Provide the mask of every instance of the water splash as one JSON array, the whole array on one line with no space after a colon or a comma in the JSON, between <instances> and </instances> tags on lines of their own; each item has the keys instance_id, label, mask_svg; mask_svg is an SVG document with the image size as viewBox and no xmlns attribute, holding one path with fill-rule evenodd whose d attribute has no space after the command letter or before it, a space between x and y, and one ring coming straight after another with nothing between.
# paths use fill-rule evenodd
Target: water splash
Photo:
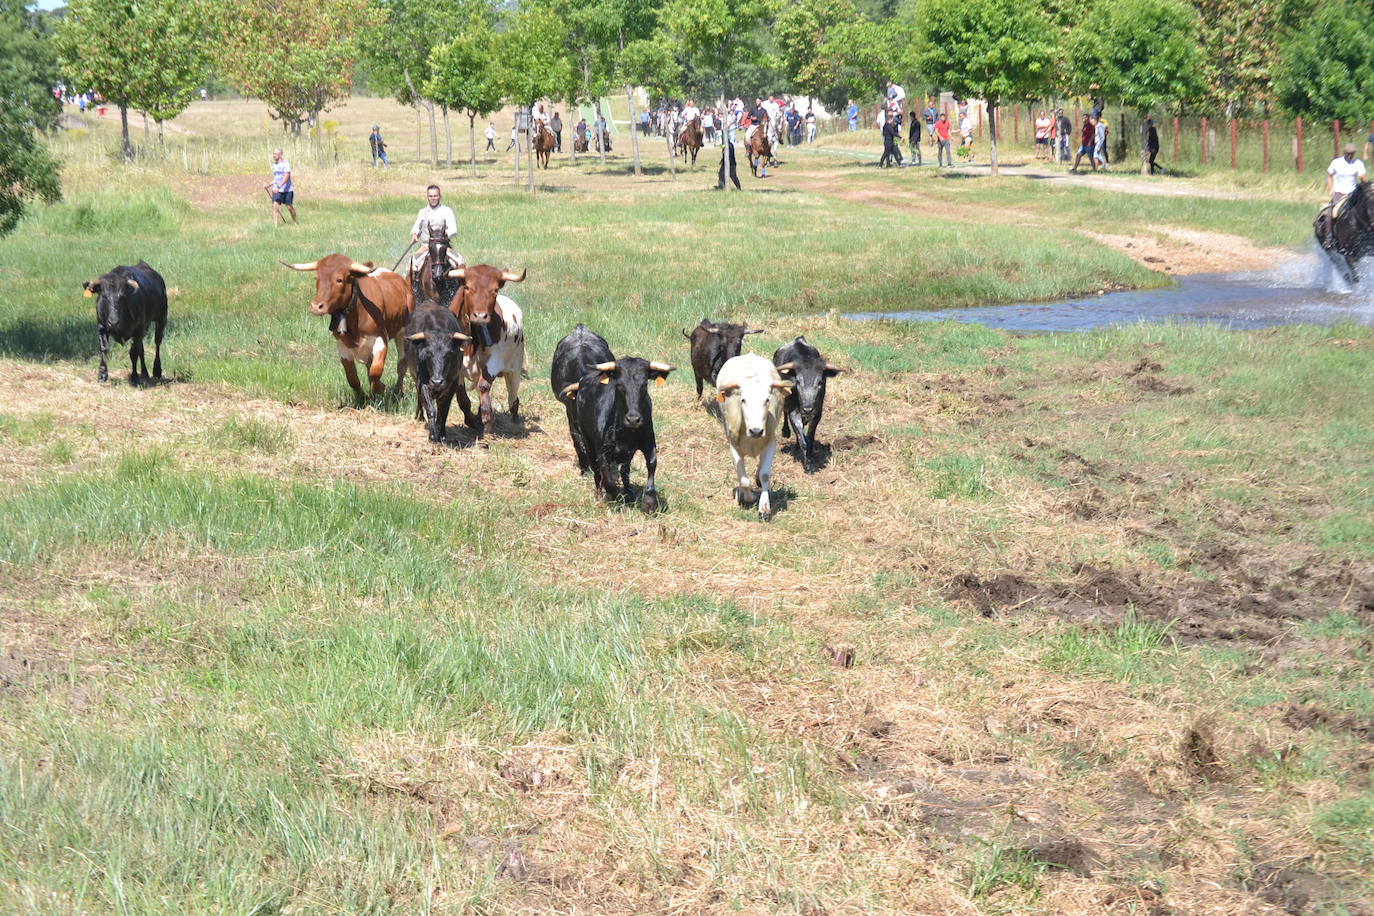
<instances>
[{"instance_id":1,"label":"water splash","mask_svg":"<svg viewBox=\"0 0 1374 916\"><path fill-rule=\"evenodd\" d=\"M1347 320L1374 326L1374 264L1362 265L1367 281L1353 286L1347 284L1323 252L1315 247L1306 255L1286 260L1262 271L1202 274L1179 277L1173 285L1159 289L1136 290L1054 302L925 311L853 314L845 317L861 320L877 319L974 322L1013 331L1085 331L1100 327L1143 322L1177 321L1211 323L1238 329L1298 323L1331 324Z\"/></svg>"}]
</instances>

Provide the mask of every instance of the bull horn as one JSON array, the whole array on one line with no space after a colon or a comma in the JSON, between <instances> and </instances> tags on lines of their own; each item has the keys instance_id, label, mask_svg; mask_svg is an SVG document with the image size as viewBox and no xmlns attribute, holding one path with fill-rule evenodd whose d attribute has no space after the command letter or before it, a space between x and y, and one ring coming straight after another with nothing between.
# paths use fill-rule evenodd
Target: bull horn
<instances>
[{"instance_id":1,"label":"bull horn","mask_svg":"<svg viewBox=\"0 0 1374 916\"><path fill-rule=\"evenodd\" d=\"M452 339L460 341L471 341L473 338L470 336L460 332L454 332L452 335Z\"/></svg>"},{"instance_id":2,"label":"bull horn","mask_svg":"<svg viewBox=\"0 0 1374 916\"><path fill-rule=\"evenodd\" d=\"M426 334L423 332L420 332L408 335L407 339L413 341L420 341L426 339Z\"/></svg>"},{"instance_id":3,"label":"bull horn","mask_svg":"<svg viewBox=\"0 0 1374 916\"><path fill-rule=\"evenodd\" d=\"M575 392L580 388L580 382L575 382L563 388L560 394L565 397L569 396Z\"/></svg>"},{"instance_id":4,"label":"bull horn","mask_svg":"<svg viewBox=\"0 0 1374 916\"><path fill-rule=\"evenodd\" d=\"M748 329L744 331L744 335L763 333L765 329Z\"/></svg>"},{"instance_id":5,"label":"bull horn","mask_svg":"<svg viewBox=\"0 0 1374 916\"><path fill-rule=\"evenodd\" d=\"M771 387L775 389L781 389L790 391L795 387L795 383L791 381L780 381L771 383Z\"/></svg>"},{"instance_id":6,"label":"bull horn","mask_svg":"<svg viewBox=\"0 0 1374 916\"><path fill-rule=\"evenodd\" d=\"M298 271L316 271L320 262L318 260L314 262L297 264L293 264L282 261L278 262L289 268Z\"/></svg>"},{"instance_id":7,"label":"bull horn","mask_svg":"<svg viewBox=\"0 0 1374 916\"><path fill-rule=\"evenodd\" d=\"M739 383L733 383L722 386L718 388L718 393L724 395L732 393L739 390L741 386Z\"/></svg>"},{"instance_id":8,"label":"bull horn","mask_svg":"<svg viewBox=\"0 0 1374 916\"><path fill-rule=\"evenodd\" d=\"M719 327L713 325L707 327L708 333L715 334L719 335L721 332Z\"/></svg>"},{"instance_id":9,"label":"bull horn","mask_svg":"<svg viewBox=\"0 0 1374 916\"><path fill-rule=\"evenodd\" d=\"M365 275L372 272L373 266L371 262L363 263L355 262L351 262L350 266L350 270L361 275Z\"/></svg>"},{"instance_id":10,"label":"bull horn","mask_svg":"<svg viewBox=\"0 0 1374 916\"><path fill-rule=\"evenodd\" d=\"M610 372L615 370L617 366L617 361L610 361L597 364L592 367L599 372Z\"/></svg>"},{"instance_id":11,"label":"bull horn","mask_svg":"<svg viewBox=\"0 0 1374 916\"><path fill-rule=\"evenodd\" d=\"M776 368L779 373L782 373L794 371L794 361L790 361L786 363L778 366Z\"/></svg>"},{"instance_id":12,"label":"bull horn","mask_svg":"<svg viewBox=\"0 0 1374 916\"><path fill-rule=\"evenodd\" d=\"M828 362L825 365L825 370L834 372L838 373L847 371Z\"/></svg>"},{"instance_id":13,"label":"bull horn","mask_svg":"<svg viewBox=\"0 0 1374 916\"><path fill-rule=\"evenodd\" d=\"M651 362L649 364L649 368L654 371L666 373L675 371L675 368L668 364L660 362Z\"/></svg>"},{"instance_id":14,"label":"bull horn","mask_svg":"<svg viewBox=\"0 0 1374 916\"><path fill-rule=\"evenodd\" d=\"M691 340L691 335L683 328L681 332L685 339Z\"/></svg>"},{"instance_id":15,"label":"bull horn","mask_svg":"<svg viewBox=\"0 0 1374 916\"><path fill-rule=\"evenodd\" d=\"M465 267L451 268L447 273L447 277L458 279L465 279Z\"/></svg>"},{"instance_id":16,"label":"bull horn","mask_svg":"<svg viewBox=\"0 0 1374 916\"><path fill-rule=\"evenodd\" d=\"M137 281L131 278L126 278L126 282L135 293L139 290L139 285Z\"/></svg>"},{"instance_id":17,"label":"bull horn","mask_svg":"<svg viewBox=\"0 0 1374 916\"><path fill-rule=\"evenodd\" d=\"M521 282L526 278L527 272L527 267L517 274L509 270L503 270L501 276L502 280L506 282Z\"/></svg>"}]
</instances>

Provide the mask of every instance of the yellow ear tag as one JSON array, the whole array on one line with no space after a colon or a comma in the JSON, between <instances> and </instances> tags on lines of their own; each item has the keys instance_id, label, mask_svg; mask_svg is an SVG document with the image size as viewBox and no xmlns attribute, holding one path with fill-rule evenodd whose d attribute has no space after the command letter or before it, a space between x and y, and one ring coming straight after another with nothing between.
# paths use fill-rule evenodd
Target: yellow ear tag
<instances>
[{"instance_id":1,"label":"yellow ear tag","mask_svg":"<svg viewBox=\"0 0 1374 916\"><path fill-rule=\"evenodd\" d=\"M665 380L662 376L655 379L655 386L661 386L665 384Z\"/></svg>"},{"instance_id":2,"label":"yellow ear tag","mask_svg":"<svg viewBox=\"0 0 1374 916\"><path fill-rule=\"evenodd\" d=\"M599 383L603 385L608 384L610 376L602 376Z\"/></svg>"},{"instance_id":3,"label":"yellow ear tag","mask_svg":"<svg viewBox=\"0 0 1374 916\"><path fill-rule=\"evenodd\" d=\"M722 403L726 400L725 394L718 392L715 397L717 402Z\"/></svg>"},{"instance_id":4,"label":"yellow ear tag","mask_svg":"<svg viewBox=\"0 0 1374 916\"><path fill-rule=\"evenodd\" d=\"M84 298L92 298L93 294L91 290L87 289L83 290Z\"/></svg>"}]
</instances>

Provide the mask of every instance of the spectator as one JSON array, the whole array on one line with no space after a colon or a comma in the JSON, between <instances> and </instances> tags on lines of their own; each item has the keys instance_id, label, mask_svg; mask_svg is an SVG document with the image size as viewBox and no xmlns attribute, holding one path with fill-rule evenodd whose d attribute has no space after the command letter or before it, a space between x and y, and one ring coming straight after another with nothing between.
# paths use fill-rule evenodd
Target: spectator
<instances>
[{"instance_id":1,"label":"spectator","mask_svg":"<svg viewBox=\"0 0 1374 916\"><path fill-rule=\"evenodd\" d=\"M974 157L973 152L973 126L967 112L967 107L966 105L963 114L961 115L958 127L961 139L961 149L967 149L968 151L964 158L966 162L972 162Z\"/></svg>"},{"instance_id":2,"label":"spectator","mask_svg":"<svg viewBox=\"0 0 1374 916\"><path fill-rule=\"evenodd\" d=\"M494 123L490 122L485 130L486 146L484 151L495 151L495 147L494 142L496 134Z\"/></svg>"},{"instance_id":3,"label":"spectator","mask_svg":"<svg viewBox=\"0 0 1374 916\"><path fill-rule=\"evenodd\" d=\"M282 222L280 207L286 206L293 223L298 222L294 204L294 192L290 162L283 158L283 149L277 148L272 151L272 177L269 183L264 185L264 189L268 191L271 199L274 228Z\"/></svg>"},{"instance_id":4,"label":"spectator","mask_svg":"<svg viewBox=\"0 0 1374 916\"><path fill-rule=\"evenodd\" d=\"M784 116L787 128L788 144L793 146L800 145L801 139L801 116L794 108L789 106L786 110Z\"/></svg>"},{"instance_id":5,"label":"spectator","mask_svg":"<svg viewBox=\"0 0 1374 916\"><path fill-rule=\"evenodd\" d=\"M806 129L806 143L810 144L814 143L817 126L816 115L811 105L808 105L807 111L804 117Z\"/></svg>"},{"instance_id":6,"label":"spectator","mask_svg":"<svg viewBox=\"0 0 1374 916\"><path fill-rule=\"evenodd\" d=\"M947 166L953 167L950 134L950 125L947 114L942 112L938 116L935 125L935 140L937 147L937 167Z\"/></svg>"},{"instance_id":7,"label":"spectator","mask_svg":"<svg viewBox=\"0 0 1374 916\"><path fill-rule=\"evenodd\" d=\"M1056 144L1058 152L1057 161L1066 163L1069 161L1072 134L1073 130L1072 125L1062 109L1056 109Z\"/></svg>"},{"instance_id":8,"label":"spectator","mask_svg":"<svg viewBox=\"0 0 1374 916\"><path fill-rule=\"evenodd\" d=\"M931 96L928 104L923 112L923 117L926 127L928 137L933 143L935 140L935 124L938 116L937 107L937 97Z\"/></svg>"},{"instance_id":9,"label":"spectator","mask_svg":"<svg viewBox=\"0 0 1374 916\"><path fill-rule=\"evenodd\" d=\"M381 135L379 126L375 124L369 137L369 142L372 160L372 166L375 168L379 159L385 167L389 167L389 160L386 153L386 145Z\"/></svg>"},{"instance_id":10,"label":"spectator","mask_svg":"<svg viewBox=\"0 0 1374 916\"><path fill-rule=\"evenodd\" d=\"M847 113L848 129L851 133L858 129L859 109L856 103L850 98L847 107Z\"/></svg>"},{"instance_id":11,"label":"spectator","mask_svg":"<svg viewBox=\"0 0 1374 916\"><path fill-rule=\"evenodd\" d=\"M561 142L561 137L564 125L559 112L555 110L549 125L554 135L555 141L554 153L562 153Z\"/></svg>"},{"instance_id":12,"label":"spectator","mask_svg":"<svg viewBox=\"0 0 1374 916\"><path fill-rule=\"evenodd\" d=\"M1084 118L1080 136L1080 144L1072 166L1071 171L1077 173L1079 164L1084 155L1088 156L1093 172L1097 170L1096 162L1093 151L1095 142L1096 130L1093 116L1090 114Z\"/></svg>"},{"instance_id":13,"label":"spectator","mask_svg":"<svg viewBox=\"0 0 1374 916\"><path fill-rule=\"evenodd\" d=\"M1156 162L1159 151L1159 136L1152 118L1146 118L1147 133L1146 142L1146 149L1148 156L1148 166L1149 174L1153 175L1157 171L1164 171Z\"/></svg>"},{"instance_id":14,"label":"spectator","mask_svg":"<svg viewBox=\"0 0 1374 916\"><path fill-rule=\"evenodd\" d=\"M883 144L883 152L878 164L881 169L894 162L899 167L903 167L903 159L898 144L900 136L900 130L890 112L884 112L884 122L882 130Z\"/></svg>"},{"instance_id":15,"label":"spectator","mask_svg":"<svg viewBox=\"0 0 1374 916\"><path fill-rule=\"evenodd\" d=\"M920 145L923 127L922 122L917 116L917 111L913 108L910 113L908 138L911 155L918 167L924 164Z\"/></svg>"},{"instance_id":16,"label":"spectator","mask_svg":"<svg viewBox=\"0 0 1374 916\"><path fill-rule=\"evenodd\" d=\"M1051 158L1051 140L1054 127L1054 122L1043 109L1034 121L1035 155L1036 160Z\"/></svg>"},{"instance_id":17,"label":"spectator","mask_svg":"<svg viewBox=\"0 0 1374 916\"><path fill-rule=\"evenodd\" d=\"M519 133L517 124L512 124L510 140L507 146L503 152L509 152L512 148L519 152Z\"/></svg>"},{"instance_id":18,"label":"spectator","mask_svg":"<svg viewBox=\"0 0 1374 916\"><path fill-rule=\"evenodd\" d=\"M1104 167L1110 162L1110 152L1108 146L1108 139L1110 131L1108 120L1102 115L1097 116L1097 124L1101 129L1101 147L1099 151L1101 154L1101 161Z\"/></svg>"},{"instance_id":19,"label":"spectator","mask_svg":"<svg viewBox=\"0 0 1374 916\"><path fill-rule=\"evenodd\" d=\"M1094 129L1094 146L1093 151L1094 163L1100 166L1102 170L1106 170L1107 160L1107 153L1106 149L1108 132L1108 126L1104 118L1098 117L1095 122Z\"/></svg>"}]
</instances>

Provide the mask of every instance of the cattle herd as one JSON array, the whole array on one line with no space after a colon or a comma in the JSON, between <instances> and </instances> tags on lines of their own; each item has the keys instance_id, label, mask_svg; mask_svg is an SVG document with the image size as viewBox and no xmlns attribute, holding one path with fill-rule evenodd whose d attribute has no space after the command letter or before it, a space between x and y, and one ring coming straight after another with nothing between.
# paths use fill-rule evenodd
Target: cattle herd
<instances>
[{"instance_id":1,"label":"cattle herd","mask_svg":"<svg viewBox=\"0 0 1374 916\"><path fill-rule=\"evenodd\" d=\"M283 265L315 273L316 288L309 312L328 319L345 376L360 403L366 398L354 364L363 363L374 396L386 390L381 376L391 347L396 348L396 392L410 371L417 387L416 418L424 420L430 442L444 442L450 405L456 396L466 424L482 436L494 431L490 389L496 378L505 378L509 415L519 419L519 389L526 359L522 309L501 289L527 275L484 265L454 267L445 275L459 284L451 296L439 294L428 270L421 278L418 297L404 275L333 253L314 262ZM815 435L822 415L827 380L841 372L801 336L776 350L771 359L741 352L744 338L763 330L705 319L686 336L699 400L708 381L717 390L708 407L720 421L736 472L735 498L740 505L756 504L760 519L770 519L772 469L779 433L797 436L803 468L809 474L815 470ZM643 454L648 474L638 505L649 514L660 509L654 481L658 457L648 384L661 385L674 368L667 363L614 354L606 340L580 323L555 348L549 375L554 396L564 407L580 473L593 475L599 502L630 498L629 467L636 452ZM154 378L161 378L160 348L167 321L166 286L156 270L144 263L118 267L83 286L86 296L95 296L100 353L99 380L106 381L109 339L129 343L132 383L150 379L142 344L150 323L155 328ZM478 393L478 410L474 415L468 385ZM751 476L745 460L756 462Z\"/></svg>"}]
</instances>

